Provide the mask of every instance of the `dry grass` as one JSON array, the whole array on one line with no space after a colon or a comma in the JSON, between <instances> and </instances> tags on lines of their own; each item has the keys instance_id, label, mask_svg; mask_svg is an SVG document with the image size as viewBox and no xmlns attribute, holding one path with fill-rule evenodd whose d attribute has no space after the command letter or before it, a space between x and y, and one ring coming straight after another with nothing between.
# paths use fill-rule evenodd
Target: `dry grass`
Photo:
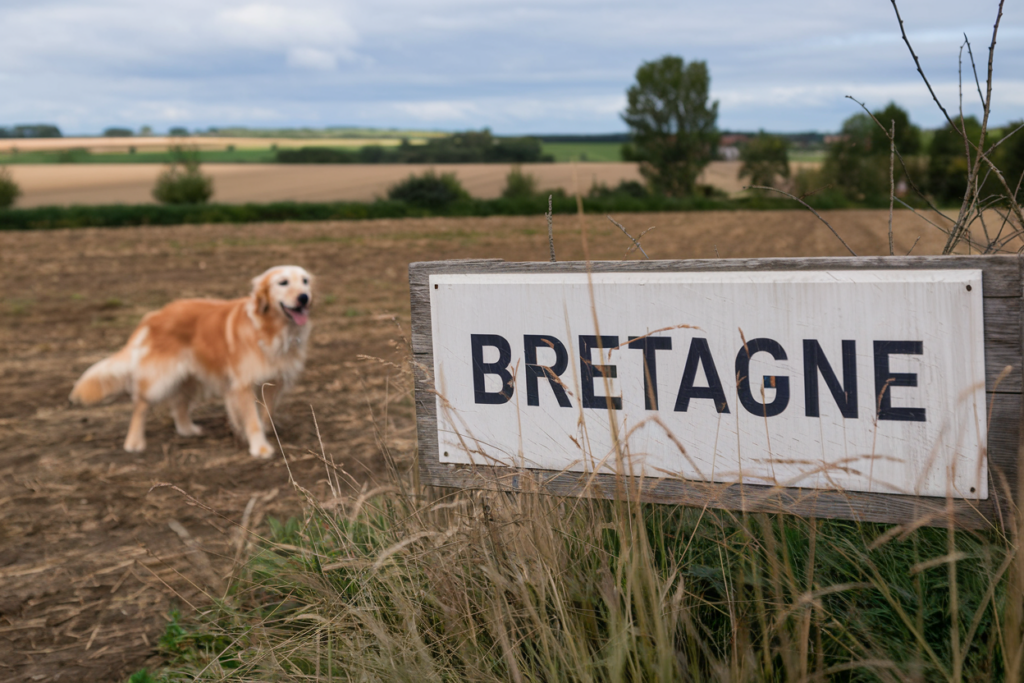
<instances>
[{"instance_id":1,"label":"dry grass","mask_svg":"<svg viewBox=\"0 0 1024 683\"><path fill-rule=\"evenodd\" d=\"M914 681L1017 680L1024 637L1014 607L1024 585L1014 570L1020 514L1005 530L980 533L809 520L780 515L754 515L631 503L641 482L624 475L620 502L548 496L522 471L519 493L420 490L391 457L383 430L377 430L384 455L393 465L391 479L373 488L355 485L324 456L323 465L333 495L321 501L292 480L307 502L302 518L272 528L258 552L237 578L230 598L171 631L163 643L175 663L163 672L170 680L513 681L782 681L847 680ZM393 378L394 400L409 392L408 372ZM376 412L387 416L387 401Z\"/></svg>"}]
</instances>

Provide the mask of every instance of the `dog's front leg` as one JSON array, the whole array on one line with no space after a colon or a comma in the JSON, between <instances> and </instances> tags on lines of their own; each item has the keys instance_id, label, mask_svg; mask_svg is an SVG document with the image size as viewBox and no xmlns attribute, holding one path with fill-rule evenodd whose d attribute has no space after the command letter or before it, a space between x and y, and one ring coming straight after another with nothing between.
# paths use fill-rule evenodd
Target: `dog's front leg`
<instances>
[{"instance_id":1,"label":"dog's front leg","mask_svg":"<svg viewBox=\"0 0 1024 683\"><path fill-rule=\"evenodd\" d=\"M226 397L229 413L235 416L247 439L250 453L253 457L262 458L269 458L273 455L274 450L266 439L260 418L254 392L250 385L231 388Z\"/></svg>"}]
</instances>

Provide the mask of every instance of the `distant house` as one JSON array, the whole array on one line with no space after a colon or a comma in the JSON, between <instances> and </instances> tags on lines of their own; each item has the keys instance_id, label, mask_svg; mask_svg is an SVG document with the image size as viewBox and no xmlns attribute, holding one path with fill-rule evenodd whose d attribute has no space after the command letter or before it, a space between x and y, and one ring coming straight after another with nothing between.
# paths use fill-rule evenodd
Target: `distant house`
<instances>
[{"instance_id":1,"label":"distant house","mask_svg":"<svg viewBox=\"0 0 1024 683\"><path fill-rule=\"evenodd\" d=\"M735 161L740 159L740 147L750 139L750 135L739 133L726 133L720 137L718 149L718 155L721 160L730 161Z\"/></svg>"}]
</instances>

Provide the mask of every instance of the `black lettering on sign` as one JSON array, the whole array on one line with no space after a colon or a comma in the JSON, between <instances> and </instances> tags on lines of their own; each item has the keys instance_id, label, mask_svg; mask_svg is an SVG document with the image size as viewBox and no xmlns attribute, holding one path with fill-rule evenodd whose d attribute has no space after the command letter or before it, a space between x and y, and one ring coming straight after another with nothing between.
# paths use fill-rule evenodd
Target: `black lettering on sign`
<instances>
[{"instance_id":1,"label":"black lettering on sign","mask_svg":"<svg viewBox=\"0 0 1024 683\"><path fill-rule=\"evenodd\" d=\"M878 420L926 422L926 408L891 407L891 391L893 387L916 387L918 382L916 373L894 373L889 370L889 355L923 355L923 341L876 341L874 343L874 362L876 395L878 402Z\"/></svg>"},{"instance_id":2,"label":"black lettering on sign","mask_svg":"<svg viewBox=\"0 0 1024 683\"><path fill-rule=\"evenodd\" d=\"M595 336L580 335L579 340L581 375L581 401L584 408L607 409L611 407L617 410L622 410L622 402L621 397L594 396L594 377L617 378L617 366L611 365L594 365L591 358L591 350L597 348L609 349L618 346L618 336Z\"/></svg>"},{"instance_id":3,"label":"black lettering on sign","mask_svg":"<svg viewBox=\"0 0 1024 683\"><path fill-rule=\"evenodd\" d=\"M528 406L539 406L539 379L547 378L559 406L564 407L572 407L564 386L558 378L567 370L569 357L565 347L557 338L551 335L524 335L525 363ZM553 349L556 355L555 363L550 366L537 365L537 350L540 346Z\"/></svg>"},{"instance_id":4,"label":"black lettering on sign","mask_svg":"<svg viewBox=\"0 0 1024 683\"><path fill-rule=\"evenodd\" d=\"M803 339L805 398L805 414L809 417L820 417L818 375L819 371L838 406L844 418L856 419L858 414L856 359L856 342L852 340L842 340L843 385L840 384L818 341L814 339Z\"/></svg>"},{"instance_id":5,"label":"black lettering on sign","mask_svg":"<svg viewBox=\"0 0 1024 683\"><path fill-rule=\"evenodd\" d=\"M721 380L712 357L707 339L703 338L692 338L691 343L674 409L677 412L687 412L690 399L710 399L714 401L715 408L718 413L730 413ZM708 383L708 387L694 387L698 367L702 365Z\"/></svg>"},{"instance_id":6,"label":"black lettering on sign","mask_svg":"<svg viewBox=\"0 0 1024 683\"><path fill-rule=\"evenodd\" d=\"M787 360L786 352L778 342L769 338L759 338L748 341L738 352L735 364L739 402L749 412L758 416L772 417L781 414L789 404L789 379L785 376L764 375L762 387L767 388L774 388L777 394L771 402L763 404L755 399L751 392L749 380L749 369L750 357L759 352L769 353L775 360Z\"/></svg>"},{"instance_id":7,"label":"black lettering on sign","mask_svg":"<svg viewBox=\"0 0 1024 683\"><path fill-rule=\"evenodd\" d=\"M511 359L511 350L509 342L499 335L481 334L472 334L471 339L473 368L474 398L476 404L500 405L508 402L512 397L514 390L511 373L507 369ZM502 383L502 388L497 392L486 392L485 387L485 377L488 373L500 376ZM497 361L492 363L484 363L483 358L483 347L493 347L498 349L499 357Z\"/></svg>"},{"instance_id":8,"label":"black lettering on sign","mask_svg":"<svg viewBox=\"0 0 1024 683\"><path fill-rule=\"evenodd\" d=\"M649 336L645 337L629 337L629 349L641 349L643 353L645 406L646 410L658 410L658 396L656 354L656 350L672 350L672 341L670 337L658 337Z\"/></svg>"}]
</instances>

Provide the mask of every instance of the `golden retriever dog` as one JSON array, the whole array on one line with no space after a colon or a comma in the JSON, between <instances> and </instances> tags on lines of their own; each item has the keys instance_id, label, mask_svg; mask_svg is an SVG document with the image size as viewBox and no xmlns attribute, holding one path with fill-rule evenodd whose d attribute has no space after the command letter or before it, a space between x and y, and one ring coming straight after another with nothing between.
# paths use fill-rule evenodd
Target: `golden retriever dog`
<instances>
[{"instance_id":1,"label":"golden retriever dog","mask_svg":"<svg viewBox=\"0 0 1024 683\"><path fill-rule=\"evenodd\" d=\"M126 393L131 395L134 405L124 450L137 453L146 449L145 416L152 405L168 401L177 432L183 436L198 436L202 430L190 417L190 404L202 394L223 396L230 422L235 431L246 438L252 457L269 458L275 451L266 439L256 394L264 396L268 412L303 371L310 328L309 311L312 301L312 276L299 266L275 266L253 279L250 296L229 301L209 299L181 299L146 315L120 351L90 367L74 386L69 399L76 404L91 405Z\"/></svg>"}]
</instances>

